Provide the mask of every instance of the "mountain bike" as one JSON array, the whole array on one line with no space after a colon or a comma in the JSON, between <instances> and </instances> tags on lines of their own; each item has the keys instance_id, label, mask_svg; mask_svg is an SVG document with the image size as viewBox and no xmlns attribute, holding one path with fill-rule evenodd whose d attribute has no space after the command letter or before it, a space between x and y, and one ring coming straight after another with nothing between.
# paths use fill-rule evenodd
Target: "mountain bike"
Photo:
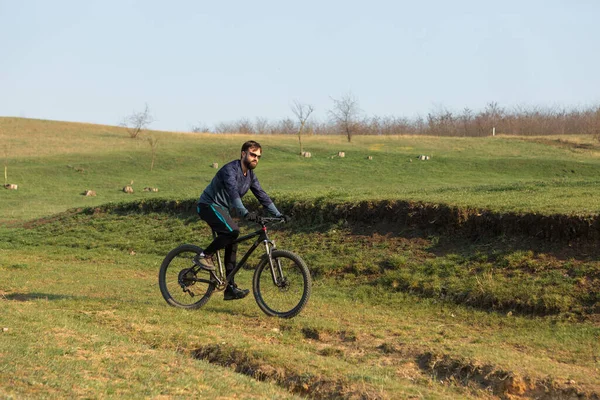
<instances>
[{"instance_id":1,"label":"mountain bike","mask_svg":"<svg viewBox=\"0 0 600 400\"><path fill-rule=\"evenodd\" d=\"M283 318L291 318L300 313L307 303L311 294L312 280L309 269L303 259L298 255L286 250L278 250L273 241L268 238L267 225L276 222L281 223L285 222L284 218L261 217L257 222L261 225L261 229L238 238L232 243L240 243L257 238L227 277L220 251L216 253L216 271L206 271L195 261L204 249L192 244L183 244L170 251L162 262L159 273L159 285L163 298L172 306L187 309L198 309L207 303L214 291L223 291L236 273L245 266L250 256L260 245L264 245L265 252L260 258L254 272L252 286L254 297L260 309L267 315ZM213 238L217 234L213 230Z\"/></svg>"}]
</instances>

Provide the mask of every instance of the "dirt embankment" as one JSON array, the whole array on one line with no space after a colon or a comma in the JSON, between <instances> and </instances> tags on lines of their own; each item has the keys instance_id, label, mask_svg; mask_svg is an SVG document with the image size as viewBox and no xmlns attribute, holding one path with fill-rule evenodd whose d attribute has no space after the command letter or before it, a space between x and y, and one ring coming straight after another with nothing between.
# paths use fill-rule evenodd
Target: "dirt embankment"
<instances>
[{"instance_id":1,"label":"dirt embankment","mask_svg":"<svg viewBox=\"0 0 600 400\"><path fill-rule=\"evenodd\" d=\"M323 226L339 224L370 226L375 231L398 231L410 229L431 232L475 237L482 236L526 236L551 242L596 241L600 240L600 215L569 215L561 214L547 215L535 213L503 213L480 209L406 201L387 201L335 202L323 200L305 201L296 201L285 199L276 199L277 206L285 213L293 216L294 220L306 226ZM176 200L154 199L149 201L104 205L99 208L84 210L88 212L110 211L115 212L165 212L196 215L196 199ZM250 208L259 206L251 197L247 202Z\"/></svg>"},{"instance_id":2,"label":"dirt embankment","mask_svg":"<svg viewBox=\"0 0 600 400\"><path fill-rule=\"evenodd\" d=\"M429 385L437 385L461 387L473 395L485 398L514 399L534 398L539 399L583 399L598 400L599 396L595 388L588 385L581 385L569 379L558 379L548 376L544 378L537 378L506 370L491 364L480 364L467 359L429 351L417 346L393 344L393 338L375 339L368 337L358 337L349 332L326 332L311 328L303 328L302 332L306 340L318 348L318 356L351 360L359 354L363 356L368 353L371 357L362 358L361 362L373 367L384 365L395 367L397 376L414 382L423 379L429 379ZM230 368L236 372L263 381L274 383L293 393L315 399L390 399L395 397L392 393L365 383L358 384L344 376L335 376L323 375L316 371L310 373L290 365L285 366L273 364L266 360L259 354L218 344L209 344L192 351L192 358L204 360L210 363Z\"/></svg>"},{"instance_id":3,"label":"dirt embankment","mask_svg":"<svg viewBox=\"0 0 600 400\"><path fill-rule=\"evenodd\" d=\"M600 240L600 219L599 215L591 216L565 215L560 214L548 215L533 213L504 213L436 204L402 201L381 201L375 202L363 201L356 203L328 204L324 203L298 203L290 206L292 212L310 220L314 223L321 223L345 221L364 224L388 226L392 225L396 228L415 229L473 236L523 235L550 241Z\"/></svg>"}]
</instances>

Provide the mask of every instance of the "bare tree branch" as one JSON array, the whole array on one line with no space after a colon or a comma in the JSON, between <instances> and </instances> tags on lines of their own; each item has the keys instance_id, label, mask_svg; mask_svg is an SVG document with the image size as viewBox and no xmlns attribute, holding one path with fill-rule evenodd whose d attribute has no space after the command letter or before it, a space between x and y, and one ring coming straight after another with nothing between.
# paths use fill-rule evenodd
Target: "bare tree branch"
<instances>
[{"instance_id":1,"label":"bare tree branch","mask_svg":"<svg viewBox=\"0 0 600 400\"><path fill-rule=\"evenodd\" d=\"M348 142L351 142L351 139L357 130L358 126L357 118L362 110L360 109L358 101L352 93L348 93L339 99L332 98L334 105L333 109L329 111L330 117L336 125L338 125L347 138Z\"/></svg>"},{"instance_id":2,"label":"bare tree branch","mask_svg":"<svg viewBox=\"0 0 600 400\"><path fill-rule=\"evenodd\" d=\"M153 121L154 123L154 118L151 116L148 104L145 104L145 109L141 112L134 112L130 115L124 118L124 119L120 125L125 128L126 128L131 138L137 138Z\"/></svg>"},{"instance_id":3,"label":"bare tree branch","mask_svg":"<svg viewBox=\"0 0 600 400\"><path fill-rule=\"evenodd\" d=\"M308 119L314 110L313 106L309 104L303 104L296 100L290 107L292 111L298 120L299 122L298 136L300 148L300 152L301 156L304 152L303 150L302 139L302 135L304 131L305 125Z\"/></svg>"}]
</instances>

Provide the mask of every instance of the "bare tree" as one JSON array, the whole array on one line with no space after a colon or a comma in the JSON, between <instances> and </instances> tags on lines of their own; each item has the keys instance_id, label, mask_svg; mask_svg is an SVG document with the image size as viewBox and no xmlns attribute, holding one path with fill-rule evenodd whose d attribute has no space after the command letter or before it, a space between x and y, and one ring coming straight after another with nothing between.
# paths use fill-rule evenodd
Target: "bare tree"
<instances>
[{"instance_id":1,"label":"bare tree","mask_svg":"<svg viewBox=\"0 0 600 400\"><path fill-rule=\"evenodd\" d=\"M226 122L219 122L215 127L215 133L222 134L235 132L235 128L232 122L228 121Z\"/></svg>"},{"instance_id":2,"label":"bare tree","mask_svg":"<svg viewBox=\"0 0 600 400\"><path fill-rule=\"evenodd\" d=\"M242 118L240 119L234 123L235 128L234 132L244 134L254 134L255 132L253 123L247 118Z\"/></svg>"},{"instance_id":3,"label":"bare tree","mask_svg":"<svg viewBox=\"0 0 600 400\"><path fill-rule=\"evenodd\" d=\"M123 122L119 125L126 128L131 138L137 138L154 120L150 113L150 108L149 110L148 104L145 104L145 109L141 112L134 112L130 115L124 118Z\"/></svg>"},{"instance_id":4,"label":"bare tree","mask_svg":"<svg viewBox=\"0 0 600 400\"><path fill-rule=\"evenodd\" d=\"M152 171L155 163L156 150L157 148L158 138L155 138L151 136L147 138L147 139L151 147L152 155L152 157L150 171Z\"/></svg>"},{"instance_id":5,"label":"bare tree","mask_svg":"<svg viewBox=\"0 0 600 400\"><path fill-rule=\"evenodd\" d=\"M254 124L247 118L241 118L236 121L221 122L215 126L215 133L232 133L251 134L255 134Z\"/></svg>"},{"instance_id":6,"label":"bare tree","mask_svg":"<svg viewBox=\"0 0 600 400\"><path fill-rule=\"evenodd\" d=\"M308 119L314 110L313 106L309 104L303 104L298 101L294 101L294 103L290 106L292 111L298 120L299 124L298 135L300 150L300 154L303 155L302 135L304 131L305 126Z\"/></svg>"},{"instance_id":7,"label":"bare tree","mask_svg":"<svg viewBox=\"0 0 600 400\"><path fill-rule=\"evenodd\" d=\"M497 126L505 111L499 106L497 102L491 102L486 105L485 113L489 119L491 123L492 132L494 133Z\"/></svg>"},{"instance_id":8,"label":"bare tree","mask_svg":"<svg viewBox=\"0 0 600 400\"><path fill-rule=\"evenodd\" d=\"M207 124L199 123L197 124L192 126L191 128L191 132L196 133L210 133L211 131Z\"/></svg>"},{"instance_id":9,"label":"bare tree","mask_svg":"<svg viewBox=\"0 0 600 400\"><path fill-rule=\"evenodd\" d=\"M592 107L588 111L589 117L588 115L587 122L588 127L587 131L591 134L593 139L600 141L600 106L597 105Z\"/></svg>"},{"instance_id":10,"label":"bare tree","mask_svg":"<svg viewBox=\"0 0 600 400\"><path fill-rule=\"evenodd\" d=\"M287 117L283 119L278 121L273 125L272 132L278 134L297 134L296 125L292 119Z\"/></svg>"},{"instance_id":11,"label":"bare tree","mask_svg":"<svg viewBox=\"0 0 600 400\"><path fill-rule=\"evenodd\" d=\"M347 138L348 142L351 142L352 136L356 133L358 126L357 120L361 110L358 101L352 93L347 93L339 99L332 98L334 104L333 109L329 111L330 117L336 125L338 125Z\"/></svg>"},{"instance_id":12,"label":"bare tree","mask_svg":"<svg viewBox=\"0 0 600 400\"><path fill-rule=\"evenodd\" d=\"M267 118L261 117L257 117L255 121L255 130L257 134L267 134L269 131L269 122Z\"/></svg>"},{"instance_id":13,"label":"bare tree","mask_svg":"<svg viewBox=\"0 0 600 400\"><path fill-rule=\"evenodd\" d=\"M5 144L4 147L4 185L6 186L8 183L8 176L7 172L8 168L8 160L10 153L10 144Z\"/></svg>"},{"instance_id":14,"label":"bare tree","mask_svg":"<svg viewBox=\"0 0 600 400\"><path fill-rule=\"evenodd\" d=\"M462 122L463 134L463 136L470 136L470 128L471 122L473 118L473 112L469 107L465 107L460 118Z\"/></svg>"},{"instance_id":15,"label":"bare tree","mask_svg":"<svg viewBox=\"0 0 600 400\"><path fill-rule=\"evenodd\" d=\"M425 134L426 132L426 124L422 116L418 114L414 121L414 126L417 133L418 134Z\"/></svg>"}]
</instances>

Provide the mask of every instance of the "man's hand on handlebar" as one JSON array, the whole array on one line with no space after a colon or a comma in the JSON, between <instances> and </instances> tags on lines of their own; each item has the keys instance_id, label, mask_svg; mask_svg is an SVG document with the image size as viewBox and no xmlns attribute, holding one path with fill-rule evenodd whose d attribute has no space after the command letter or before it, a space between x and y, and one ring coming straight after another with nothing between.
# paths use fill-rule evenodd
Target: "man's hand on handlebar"
<instances>
[{"instance_id":1,"label":"man's hand on handlebar","mask_svg":"<svg viewBox=\"0 0 600 400\"><path fill-rule=\"evenodd\" d=\"M258 214L258 213L253 211L246 214L245 219L250 222L259 222L261 218Z\"/></svg>"},{"instance_id":2,"label":"man's hand on handlebar","mask_svg":"<svg viewBox=\"0 0 600 400\"><path fill-rule=\"evenodd\" d=\"M279 222L286 223L291 221L291 217L287 215L283 214L276 217L264 217L253 211L245 215L245 220L249 222L254 222L260 224L264 224L270 222Z\"/></svg>"}]
</instances>

